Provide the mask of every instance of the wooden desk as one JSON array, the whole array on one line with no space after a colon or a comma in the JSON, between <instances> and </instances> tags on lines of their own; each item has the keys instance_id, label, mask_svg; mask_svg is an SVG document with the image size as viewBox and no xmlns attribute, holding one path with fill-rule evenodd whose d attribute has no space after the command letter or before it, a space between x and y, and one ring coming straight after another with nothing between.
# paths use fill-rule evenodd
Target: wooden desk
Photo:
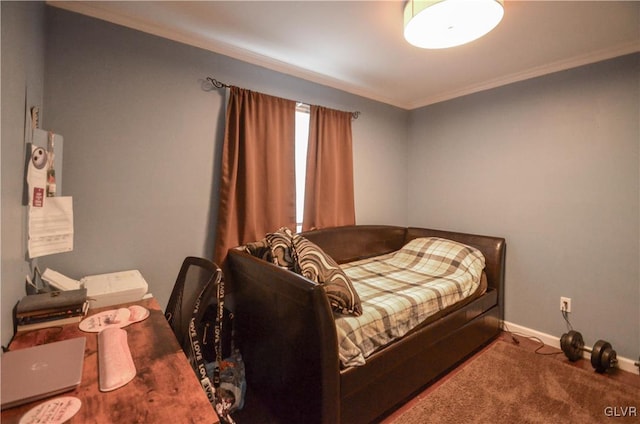
<instances>
[{"instance_id":1,"label":"wooden desk","mask_svg":"<svg viewBox=\"0 0 640 424\"><path fill-rule=\"evenodd\" d=\"M86 336L85 356L82 382L76 389L59 396L74 396L82 400L82 407L69 423L74 424L97 423L191 423L220 423L214 411L166 320L156 300L151 298L136 303L150 309L150 315L146 320L124 327L128 334L128 342L137 371L136 377L124 387L105 393L99 391L98 372L97 333L84 333L74 324L26 332L18 332L9 346L11 350L82 336ZM3 424L17 423L22 415L43 400L2 411L1 420ZM117 305L89 312L91 313L117 308Z\"/></svg>"}]
</instances>

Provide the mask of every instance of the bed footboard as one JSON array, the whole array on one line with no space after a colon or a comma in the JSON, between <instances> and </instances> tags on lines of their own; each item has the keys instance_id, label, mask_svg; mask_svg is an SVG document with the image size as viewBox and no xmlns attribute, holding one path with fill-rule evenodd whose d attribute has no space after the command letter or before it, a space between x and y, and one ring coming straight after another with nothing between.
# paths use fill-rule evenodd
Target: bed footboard
<instances>
[{"instance_id":1,"label":"bed footboard","mask_svg":"<svg viewBox=\"0 0 640 424\"><path fill-rule=\"evenodd\" d=\"M337 336L332 312L322 287L300 276L253 257L243 252L231 250L227 259L234 286L234 294L236 302L236 339L245 361L247 382L252 387L252 395L257 396L279 417L286 417L288 422L321 423L339 423L339 366Z\"/></svg>"}]
</instances>

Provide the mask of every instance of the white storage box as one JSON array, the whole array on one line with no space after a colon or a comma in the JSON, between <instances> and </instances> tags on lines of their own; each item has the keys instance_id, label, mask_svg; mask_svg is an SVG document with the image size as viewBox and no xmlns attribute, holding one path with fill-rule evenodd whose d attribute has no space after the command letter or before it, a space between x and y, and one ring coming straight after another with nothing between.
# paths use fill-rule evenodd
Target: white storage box
<instances>
[{"instance_id":1,"label":"white storage box","mask_svg":"<svg viewBox=\"0 0 640 424\"><path fill-rule=\"evenodd\" d=\"M147 292L148 285L141 273L137 270L124 271L97 275L87 276L80 280L81 285L87 289L87 297L90 302L90 308L97 308L141 300Z\"/></svg>"}]
</instances>

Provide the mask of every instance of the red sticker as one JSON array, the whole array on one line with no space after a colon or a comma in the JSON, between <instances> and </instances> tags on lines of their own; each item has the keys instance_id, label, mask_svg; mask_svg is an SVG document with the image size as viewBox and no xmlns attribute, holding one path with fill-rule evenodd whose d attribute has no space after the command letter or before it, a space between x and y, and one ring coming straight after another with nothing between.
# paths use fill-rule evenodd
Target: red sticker
<instances>
[{"instance_id":1,"label":"red sticker","mask_svg":"<svg viewBox=\"0 0 640 424\"><path fill-rule=\"evenodd\" d=\"M33 206L36 207L43 207L44 191L44 189L40 187L36 187L34 188L33 199Z\"/></svg>"}]
</instances>

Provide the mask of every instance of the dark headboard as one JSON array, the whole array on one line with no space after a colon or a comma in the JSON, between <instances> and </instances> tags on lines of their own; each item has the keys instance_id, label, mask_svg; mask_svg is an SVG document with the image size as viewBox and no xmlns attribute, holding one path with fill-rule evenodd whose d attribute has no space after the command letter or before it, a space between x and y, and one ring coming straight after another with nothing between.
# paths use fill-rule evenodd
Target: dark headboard
<instances>
[{"instance_id":1,"label":"dark headboard","mask_svg":"<svg viewBox=\"0 0 640 424\"><path fill-rule=\"evenodd\" d=\"M339 264L391 252L399 249L410 240L420 237L440 237L460 242L474 247L481 251L485 257L488 287L498 291L498 301L502 309L504 292L504 275L506 251L506 243L504 238L471 234L442 230L420 228L378 225L356 225L350 226L336 227L305 232L302 234L308 239L318 245Z\"/></svg>"},{"instance_id":2,"label":"dark headboard","mask_svg":"<svg viewBox=\"0 0 640 424\"><path fill-rule=\"evenodd\" d=\"M301 234L320 247L339 264L391 252L399 249L405 244L406 234L406 228L394 226L372 225L358 225L352 226L336 227L305 232Z\"/></svg>"}]
</instances>

